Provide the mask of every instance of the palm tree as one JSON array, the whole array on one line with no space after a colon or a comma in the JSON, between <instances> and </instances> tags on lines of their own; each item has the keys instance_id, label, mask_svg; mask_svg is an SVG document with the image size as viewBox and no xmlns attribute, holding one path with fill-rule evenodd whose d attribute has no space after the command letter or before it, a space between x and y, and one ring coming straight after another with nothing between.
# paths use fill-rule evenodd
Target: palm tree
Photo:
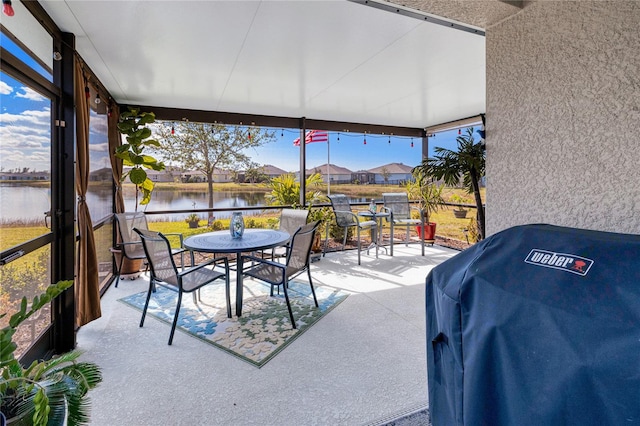
<instances>
[{"instance_id":1,"label":"palm tree","mask_svg":"<svg viewBox=\"0 0 640 426\"><path fill-rule=\"evenodd\" d=\"M479 181L485 175L485 145L483 141L474 144L473 128L468 128L465 134L457 137L458 150L454 151L436 146L434 158L424 159L421 164L417 166L418 172L438 180L442 179L447 186L457 186L463 177L463 185L469 194L474 193L477 210L477 218L479 238L485 239L485 214L481 199Z\"/></svg>"}]
</instances>

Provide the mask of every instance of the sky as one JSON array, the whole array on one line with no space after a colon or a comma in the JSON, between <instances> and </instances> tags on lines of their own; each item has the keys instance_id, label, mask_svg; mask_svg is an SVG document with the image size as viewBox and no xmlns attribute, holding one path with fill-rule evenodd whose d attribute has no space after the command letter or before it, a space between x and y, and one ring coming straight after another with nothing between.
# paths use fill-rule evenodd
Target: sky
<instances>
[{"instance_id":1,"label":"sky","mask_svg":"<svg viewBox=\"0 0 640 426\"><path fill-rule=\"evenodd\" d=\"M421 138L398 137L382 135L329 132L329 142L310 143L306 145L306 165L308 169L327 163L328 156L330 163L354 171L365 170L386 165L392 163L401 163L413 167L419 164L422 158ZM276 141L248 152L262 164L270 164L287 171L297 171L299 167L299 147L294 146L293 141L301 135L298 129L273 129L276 134ZM434 146L440 146L455 150L457 145L455 140L458 135L457 130L440 133L429 139L429 156L432 158Z\"/></svg>"},{"instance_id":2,"label":"sky","mask_svg":"<svg viewBox=\"0 0 640 426\"><path fill-rule=\"evenodd\" d=\"M3 72L0 72L0 170L5 171L28 168L32 171L50 170L50 136L51 104L49 100ZM419 164L422 158L421 139L417 138L339 132L329 132L329 142L311 143L306 145L306 165L308 169L326 164L329 157L330 163L354 171L371 169L393 163L400 163L413 167ZM293 141L301 135L299 129L268 129L275 133L275 142L245 152L258 164L275 166L286 171L297 171L299 167L299 147L294 146ZM96 115L92 110L90 136L91 164L93 170L109 166L106 132L107 115ZM429 139L429 156L432 157L436 146L455 150L458 130L439 133ZM50 75L16 47L8 38L2 36L2 45L50 79Z\"/></svg>"}]
</instances>

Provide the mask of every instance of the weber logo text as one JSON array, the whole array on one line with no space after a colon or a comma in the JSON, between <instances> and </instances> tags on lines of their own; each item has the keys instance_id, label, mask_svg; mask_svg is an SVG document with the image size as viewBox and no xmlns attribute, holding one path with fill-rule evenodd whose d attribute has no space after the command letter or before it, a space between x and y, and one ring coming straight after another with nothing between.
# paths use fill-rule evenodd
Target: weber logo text
<instances>
[{"instance_id":1,"label":"weber logo text","mask_svg":"<svg viewBox=\"0 0 640 426\"><path fill-rule=\"evenodd\" d=\"M532 249L525 260L526 263L549 268L562 270L583 276L587 274L594 261L580 256L563 253L559 253L537 249Z\"/></svg>"}]
</instances>

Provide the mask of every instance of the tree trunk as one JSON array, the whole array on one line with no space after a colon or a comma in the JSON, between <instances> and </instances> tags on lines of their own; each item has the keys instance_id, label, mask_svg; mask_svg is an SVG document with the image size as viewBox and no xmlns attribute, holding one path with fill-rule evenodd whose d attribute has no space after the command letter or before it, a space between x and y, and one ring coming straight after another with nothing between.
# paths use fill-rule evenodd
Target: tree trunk
<instances>
[{"instance_id":1,"label":"tree trunk","mask_svg":"<svg viewBox=\"0 0 640 426\"><path fill-rule=\"evenodd\" d=\"M471 181L473 189L476 204L477 208L477 217L478 229L479 235L481 240L485 238L485 214L480 193L479 182L476 170L472 169L470 172Z\"/></svg>"},{"instance_id":2,"label":"tree trunk","mask_svg":"<svg viewBox=\"0 0 640 426\"><path fill-rule=\"evenodd\" d=\"M208 192L208 208L211 209L213 208L213 171L209 171L207 174ZM210 211L208 214L208 223L212 223L214 218L214 214Z\"/></svg>"}]
</instances>

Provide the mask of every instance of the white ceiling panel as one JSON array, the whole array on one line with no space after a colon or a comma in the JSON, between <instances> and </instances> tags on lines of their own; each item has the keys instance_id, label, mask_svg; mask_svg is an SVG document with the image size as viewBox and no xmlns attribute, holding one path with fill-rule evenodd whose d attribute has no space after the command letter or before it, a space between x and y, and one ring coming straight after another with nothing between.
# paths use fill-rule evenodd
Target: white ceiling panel
<instances>
[{"instance_id":1,"label":"white ceiling panel","mask_svg":"<svg viewBox=\"0 0 640 426\"><path fill-rule=\"evenodd\" d=\"M482 36L347 1L118 1L59 0L40 2L61 29L76 34L76 49L118 102L167 107L266 115L421 128L482 113L485 109L485 42Z\"/></svg>"}]
</instances>

